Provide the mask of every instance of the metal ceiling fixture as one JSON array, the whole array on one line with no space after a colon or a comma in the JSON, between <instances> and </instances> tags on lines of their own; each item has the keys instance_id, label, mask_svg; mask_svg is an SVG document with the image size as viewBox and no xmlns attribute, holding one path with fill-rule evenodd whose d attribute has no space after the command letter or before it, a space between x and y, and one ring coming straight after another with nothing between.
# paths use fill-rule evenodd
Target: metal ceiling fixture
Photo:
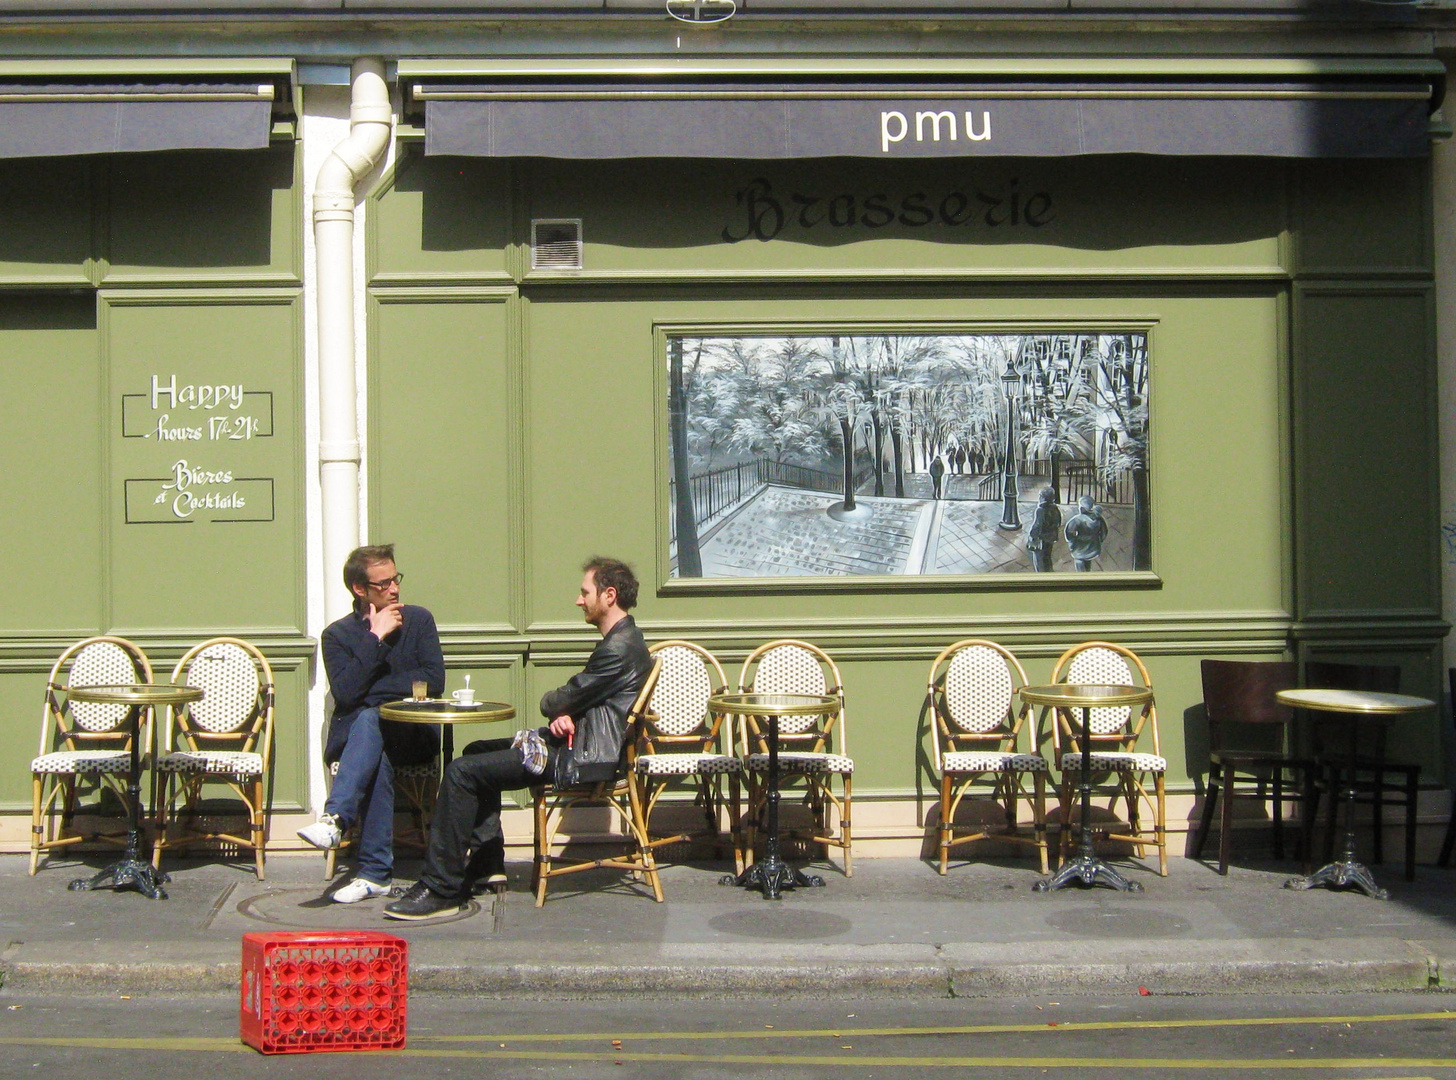
<instances>
[{"instance_id":1,"label":"metal ceiling fixture","mask_svg":"<svg viewBox=\"0 0 1456 1080\"><path fill-rule=\"evenodd\" d=\"M736 0L666 0L666 10L671 17L682 22L694 24L708 24L726 21L736 14L737 8Z\"/></svg>"}]
</instances>

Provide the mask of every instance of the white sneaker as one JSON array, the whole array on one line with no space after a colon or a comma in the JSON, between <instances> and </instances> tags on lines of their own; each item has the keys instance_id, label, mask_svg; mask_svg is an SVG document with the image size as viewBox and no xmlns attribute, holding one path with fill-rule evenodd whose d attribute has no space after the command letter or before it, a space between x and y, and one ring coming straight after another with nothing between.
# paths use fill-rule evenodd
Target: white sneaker
<instances>
[{"instance_id":1,"label":"white sneaker","mask_svg":"<svg viewBox=\"0 0 1456 1080\"><path fill-rule=\"evenodd\" d=\"M376 897L386 895L391 891L391 885L385 884L379 884L365 878L357 876L332 894L332 898L336 903L349 904Z\"/></svg>"},{"instance_id":2,"label":"white sneaker","mask_svg":"<svg viewBox=\"0 0 1456 1080\"><path fill-rule=\"evenodd\" d=\"M323 812L315 823L299 830L297 835L310 845L323 850L330 850L338 848L342 840L342 831L335 816Z\"/></svg>"}]
</instances>

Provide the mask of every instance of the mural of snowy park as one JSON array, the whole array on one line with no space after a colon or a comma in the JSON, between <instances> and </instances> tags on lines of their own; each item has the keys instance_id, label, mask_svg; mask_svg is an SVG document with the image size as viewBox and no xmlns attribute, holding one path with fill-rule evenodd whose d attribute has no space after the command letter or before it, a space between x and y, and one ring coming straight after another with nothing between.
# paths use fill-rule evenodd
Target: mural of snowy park
<instances>
[{"instance_id":1,"label":"mural of snowy park","mask_svg":"<svg viewBox=\"0 0 1456 1080\"><path fill-rule=\"evenodd\" d=\"M668 340L669 426L669 545L674 578L769 578L853 575L949 575L1150 570L1147 337L1142 332L1058 331L671 336Z\"/></svg>"}]
</instances>

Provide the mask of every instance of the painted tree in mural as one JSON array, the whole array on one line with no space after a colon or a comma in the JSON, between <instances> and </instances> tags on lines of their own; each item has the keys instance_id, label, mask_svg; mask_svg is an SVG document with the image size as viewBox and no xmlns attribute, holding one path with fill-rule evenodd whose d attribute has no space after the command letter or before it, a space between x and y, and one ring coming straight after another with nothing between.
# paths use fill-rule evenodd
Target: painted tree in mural
<instances>
[{"instance_id":1,"label":"painted tree in mural","mask_svg":"<svg viewBox=\"0 0 1456 1080\"><path fill-rule=\"evenodd\" d=\"M1151 569L1148 467L1148 360L1146 335L1127 333L1100 336L1097 344L1099 373L1094 385L1104 446L1099 466L1106 480L1112 481L1123 475L1130 476L1133 496L1133 569Z\"/></svg>"},{"instance_id":2,"label":"painted tree in mural","mask_svg":"<svg viewBox=\"0 0 1456 1080\"><path fill-rule=\"evenodd\" d=\"M678 570L680 577L702 577L702 568L697 531L697 521L689 465L688 432L688 400L692 390L685 382L693 376L702 352L702 341L695 342L692 372L684 372L684 339L672 338L669 347L669 422L674 484L675 524Z\"/></svg>"},{"instance_id":3,"label":"painted tree in mural","mask_svg":"<svg viewBox=\"0 0 1456 1080\"><path fill-rule=\"evenodd\" d=\"M913 421L910 400L914 390L923 386L932 366L940 359L938 338L887 334L874 339L873 344L878 351L876 362L878 380L872 408L877 463L883 460L882 438L888 432L891 447L895 498L905 498L905 453L909 439L913 437ZM881 469L877 467L876 495L884 495Z\"/></svg>"},{"instance_id":4,"label":"painted tree in mural","mask_svg":"<svg viewBox=\"0 0 1456 1080\"><path fill-rule=\"evenodd\" d=\"M1091 390L1086 377L1088 354L1096 351L1097 339L1093 334L1030 335L1022 354L1029 415L1023 440L1028 456L1048 459L1050 466L1049 485L1056 494L1056 501L1061 502L1060 465L1063 458L1091 458L1090 436L1096 430Z\"/></svg>"},{"instance_id":5,"label":"painted tree in mural","mask_svg":"<svg viewBox=\"0 0 1456 1080\"><path fill-rule=\"evenodd\" d=\"M1015 371L1019 363L1023 338L1019 336L997 335L977 335L962 339L955 353L955 380L964 389L952 415L957 445L981 468L974 471L1004 471L1007 408L1002 373L1009 367Z\"/></svg>"},{"instance_id":6,"label":"painted tree in mural","mask_svg":"<svg viewBox=\"0 0 1456 1080\"><path fill-rule=\"evenodd\" d=\"M856 433L871 417L877 384L873 353L865 338L832 336L818 354L824 365L819 413L824 420L838 429L843 469L843 511L850 512L857 510L855 495L855 455Z\"/></svg>"}]
</instances>

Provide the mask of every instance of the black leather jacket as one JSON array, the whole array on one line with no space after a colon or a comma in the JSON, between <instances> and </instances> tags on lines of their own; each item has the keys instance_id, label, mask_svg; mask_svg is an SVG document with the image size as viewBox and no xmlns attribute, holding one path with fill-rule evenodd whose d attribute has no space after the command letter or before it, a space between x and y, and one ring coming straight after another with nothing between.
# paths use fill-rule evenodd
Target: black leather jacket
<instances>
[{"instance_id":1,"label":"black leather jacket","mask_svg":"<svg viewBox=\"0 0 1456 1080\"><path fill-rule=\"evenodd\" d=\"M550 739L558 748L554 758L554 785L562 787L611 779L617 769L627 732L627 716L652 664L643 636L629 615L612 627L592 653L584 669L564 685L545 694L540 703L541 714L551 720L564 714L575 720L576 728L571 751L564 749L564 740Z\"/></svg>"}]
</instances>

